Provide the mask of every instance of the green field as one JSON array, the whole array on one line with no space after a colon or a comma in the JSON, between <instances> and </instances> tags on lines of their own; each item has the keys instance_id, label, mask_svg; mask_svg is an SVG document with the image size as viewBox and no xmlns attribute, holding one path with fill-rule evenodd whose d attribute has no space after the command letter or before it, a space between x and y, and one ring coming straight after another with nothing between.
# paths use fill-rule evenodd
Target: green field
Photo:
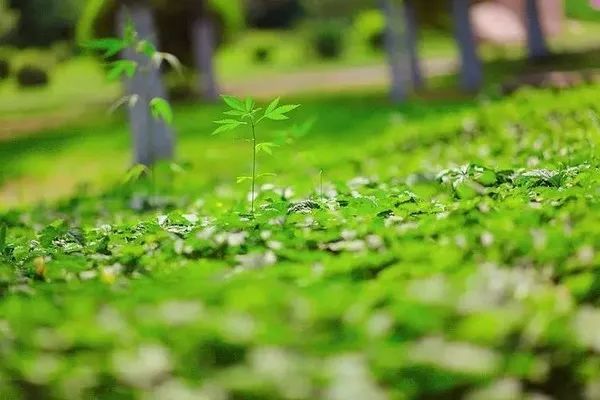
<instances>
[{"instance_id":1,"label":"green field","mask_svg":"<svg viewBox=\"0 0 600 400\"><path fill-rule=\"evenodd\" d=\"M236 185L235 177L248 174L251 148L242 135L211 137L210 132L224 106L181 106L176 109L181 168L157 167L154 180L121 181L128 162L128 136L118 115L108 122L98 117L74 126L0 143L0 156L8 167L4 182L23 184L22 197L29 196L26 178L37 171L48 176L47 185L69 186L96 170L94 183L61 201L6 209L0 217L0 396L4 399L365 399L542 399L597 399L600 375L597 334L600 324L598 265L600 181L597 146L600 142L599 87L591 86L562 92L526 90L504 99L416 101L403 106L391 106L380 91L303 99L292 121L265 126L261 138L277 138L281 130L306 134L259 159L259 171L278 174L262 181L256 216L248 216L248 182ZM311 129L299 129L309 120Z\"/></svg>"}]
</instances>

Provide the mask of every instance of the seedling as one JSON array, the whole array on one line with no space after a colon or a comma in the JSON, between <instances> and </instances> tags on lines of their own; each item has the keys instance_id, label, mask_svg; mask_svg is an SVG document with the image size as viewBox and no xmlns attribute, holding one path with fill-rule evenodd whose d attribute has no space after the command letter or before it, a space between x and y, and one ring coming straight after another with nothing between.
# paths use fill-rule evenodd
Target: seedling
<instances>
[{"instance_id":1,"label":"seedling","mask_svg":"<svg viewBox=\"0 0 600 400\"><path fill-rule=\"evenodd\" d=\"M247 126L251 136L250 140L252 144L252 175L248 177L238 177L238 183L251 180L251 215L255 212L256 181L260 178L274 174L263 174L257 175L257 153L261 151L272 156L274 148L279 145L271 142L258 142L256 129L259 124L266 119L276 121L289 120L289 116L285 115L299 107L299 105L280 105L280 98L273 100L261 115L262 108L258 108L255 101L251 98L244 100L231 96L222 95L223 100L230 109L223 113L230 118L219 120L214 122L220 126L213 132L213 135L234 130L243 126Z\"/></svg>"},{"instance_id":2,"label":"seedling","mask_svg":"<svg viewBox=\"0 0 600 400\"><path fill-rule=\"evenodd\" d=\"M141 39L131 20L126 23L123 36L119 38L110 37L92 40L84 44L85 48L99 52L108 64L107 77L111 80L117 80L125 78L132 78L137 74L147 74L151 71L160 69L165 62L181 74L182 67L180 62L174 55L158 51L154 44L147 40ZM161 120L170 126L173 122L173 112L170 103L165 99L160 97L146 98L140 93L129 93L116 101L110 108L110 113L125 105L131 108L135 107L139 102L144 102L152 117L157 120ZM138 178L148 172L152 178L152 192L156 193L156 181L154 165L150 165L149 169L141 165L136 165L126 174L125 181L129 182ZM132 49L136 54L145 56L140 58L148 61L142 63L129 59L113 61L114 57L128 49ZM149 134L150 148L154 148L153 137Z\"/></svg>"}]
</instances>

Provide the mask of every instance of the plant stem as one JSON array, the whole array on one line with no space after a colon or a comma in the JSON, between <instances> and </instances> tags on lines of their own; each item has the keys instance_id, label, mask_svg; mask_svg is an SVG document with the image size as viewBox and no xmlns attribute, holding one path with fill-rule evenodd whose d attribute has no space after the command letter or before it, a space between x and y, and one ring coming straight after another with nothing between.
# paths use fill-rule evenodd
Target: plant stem
<instances>
[{"instance_id":1,"label":"plant stem","mask_svg":"<svg viewBox=\"0 0 600 400\"><path fill-rule=\"evenodd\" d=\"M323 171L321 168L320 173L320 199L322 203L324 199L323 184Z\"/></svg>"},{"instance_id":2,"label":"plant stem","mask_svg":"<svg viewBox=\"0 0 600 400\"><path fill-rule=\"evenodd\" d=\"M251 212L253 216L254 214L255 193L256 177L256 163L257 154L256 145L256 139L255 124L253 118L251 121L252 135L253 155L252 178L251 201Z\"/></svg>"}]
</instances>

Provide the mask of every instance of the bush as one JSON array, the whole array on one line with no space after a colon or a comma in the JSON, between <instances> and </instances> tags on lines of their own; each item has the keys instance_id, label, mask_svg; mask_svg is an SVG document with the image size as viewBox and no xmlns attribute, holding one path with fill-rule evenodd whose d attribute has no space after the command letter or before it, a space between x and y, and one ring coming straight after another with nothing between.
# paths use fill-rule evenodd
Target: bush
<instances>
[{"instance_id":1,"label":"bush","mask_svg":"<svg viewBox=\"0 0 600 400\"><path fill-rule=\"evenodd\" d=\"M271 48L263 46L262 46L255 48L253 55L253 61L259 64L262 64L267 62L270 61L272 50Z\"/></svg>"},{"instance_id":2,"label":"bush","mask_svg":"<svg viewBox=\"0 0 600 400\"><path fill-rule=\"evenodd\" d=\"M357 38L361 43L365 43L371 49L378 51L382 49L384 45L385 25L386 24L384 15L382 14L380 10L368 10L360 13L356 18L353 25L354 32L358 36Z\"/></svg>"},{"instance_id":3,"label":"bush","mask_svg":"<svg viewBox=\"0 0 600 400\"><path fill-rule=\"evenodd\" d=\"M0 59L0 80L7 79L10 74L10 62L6 59Z\"/></svg>"},{"instance_id":4,"label":"bush","mask_svg":"<svg viewBox=\"0 0 600 400\"><path fill-rule=\"evenodd\" d=\"M319 58L326 59L334 59L340 57L344 49L344 29L342 25L337 23L326 23L324 24L319 24L314 31L312 41L312 45Z\"/></svg>"},{"instance_id":5,"label":"bush","mask_svg":"<svg viewBox=\"0 0 600 400\"><path fill-rule=\"evenodd\" d=\"M40 67L31 65L25 65L18 70L16 75L17 81L20 87L35 87L46 86L49 82L49 77L48 72L44 69Z\"/></svg>"}]
</instances>

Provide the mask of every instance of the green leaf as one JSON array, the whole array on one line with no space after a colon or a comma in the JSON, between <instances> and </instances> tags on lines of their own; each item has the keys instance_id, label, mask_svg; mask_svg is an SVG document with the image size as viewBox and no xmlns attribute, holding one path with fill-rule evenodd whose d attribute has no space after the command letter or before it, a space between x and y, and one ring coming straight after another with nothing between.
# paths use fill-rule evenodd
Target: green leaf
<instances>
[{"instance_id":1,"label":"green leaf","mask_svg":"<svg viewBox=\"0 0 600 400\"><path fill-rule=\"evenodd\" d=\"M253 109L255 105L255 103L253 99L249 97L245 99L245 108L246 112L251 112Z\"/></svg>"},{"instance_id":2,"label":"green leaf","mask_svg":"<svg viewBox=\"0 0 600 400\"><path fill-rule=\"evenodd\" d=\"M172 124L173 120L173 114L172 109L168 101L162 98L156 97L151 100L149 106L150 104L150 109L152 114L155 119L159 119L163 120L166 124Z\"/></svg>"},{"instance_id":3,"label":"green leaf","mask_svg":"<svg viewBox=\"0 0 600 400\"><path fill-rule=\"evenodd\" d=\"M149 41L147 40L141 40L138 44L136 48L136 51L145 55L150 58L154 58L155 55L158 51L155 45Z\"/></svg>"},{"instance_id":4,"label":"green leaf","mask_svg":"<svg viewBox=\"0 0 600 400\"><path fill-rule=\"evenodd\" d=\"M242 116L246 114L246 112L244 111L233 110L229 110L223 113L224 115L233 116Z\"/></svg>"},{"instance_id":5,"label":"green leaf","mask_svg":"<svg viewBox=\"0 0 600 400\"><path fill-rule=\"evenodd\" d=\"M128 171L123 178L123 183L125 184L133 182L139 180L139 178L148 172L150 170L144 165L140 164L136 164L128 170Z\"/></svg>"},{"instance_id":6,"label":"green leaf","mask_svg":"<svg viewBox=\"0 0 600 400\"><path fill-rule=\"evenodd\" d=\"M111 63L111 67L107 75L109 80L115 80L119 79L123 76L126 76L130 78L135 74L138 66L135 61L127 60L119 60Z\"/></svg>"},{"instance_id":7,"label":"green leaf","mask_svg":"<svg viewBox=\"0 0 600 400\"><path fill-rule=\"evenodd\" d=\"M246 124L238 121L235 121L235 123L225 124L219 127L214 131L213 131L212 135L216 135L220 133L230 131L235 129L244 124Z\"/></svg>"},{"instance_id":8,"label":"green leaf","mask_svg":"<svg viewBox=\"0 0 600 400\"><path fill-rule=\"evenodd\" d=\"M267 143L260 143L256 145L256 149L258 152L262 151L270 155L272 155L272 148L277 147L279 146L273 143L265 142Z\"/></svg>"},{"instance_id":9,"label":"green leaf","mask_svg":"<svg viewBox=\"0 0 600 400\"><path fill-rule=\"evenodd\" d=\"M221 97L228 106L235 110L246 112L246 108L244 102L241 100L237 98L232 96L222 95Z\"/></svg>"},{"instance_id":10,"label":"green leaf","mask_svg":"<svg viewBox=\"0 0 600 400\"><path fill-rule=\"evenodd\" d=\"M279 97L275 99L270 103L265 112L265 115L272 113L276 108L279 104L280 101L280 97Z\"/></svg>"},{"instance_id":11,"label":"green leaf","mask_svg":"<svg viewBox=\"0 0 600 400\"><path fill-rule=\"evenodd\" d=\"M282 114L277 114L273 113L271 114L265 115L265 118L276 121L287 120L290 118Z\"/></svg>"},{"instance_id":12,"label":"green leaf","mask_svg":"<svg viewBox=\"0 0 600 400\"><path fill-rule=\"evenodd\" d=\"M234 119L226 119L222 120L212 121L216 124L222 125L237 124L239 125L246 124L246 122L239 121Z\"/></svg>"},{"instance_id":13,"label":"green leaf","mask_svg":"<svg viewBox=\"0 0 600 400\"><path fill-rule=\"evenodd\" d=\"M88 41L83 44L83 47L90 50L98 51L102 51L105 58L111 57L117 54L123 50L127 47L127 41L117 38L102 38Z\"/></svg>"},{"instance_id":14,"label":"green leaf","mask_svg":"<svg viewBox=\"0 0 600 400\"><path fill-rule=\"evenodd\" d=\"M275 114L285 114L294 110L301 106L299 105L284 105L277 108L272 112Z\"/></svg>"},{"instance_id":15,"label":"green leaf","mask_svg":"<svg viewBox=\"0 0 600 400\"><path fill-rule=\"evenodd\" d=\"M239 176L241 177L237 177L236 182L238 184L243 183L243 182L252 180L252 177L246 176Z\"/></svg>"},{"instance_id":16,"label":"green leaf","mask_svg":"<svg viewBox=\"0 0 600 400\"><path fill-rule=\"evenodd\" d=\"M4 251L4 250L6 247L7 230L7 226L6 224L2 224L1 226L0 224L0 256Z\"/></svg>"},{"instance_id":17,"label":"green leaf","mask_svg":"<svg viewBox=\"0 0 600 400\"><path fill-rule=\"evenodd\" d=\"M257 176L257 180L258 179L266 177L275 177L278 175L274 173L262 173Z\"/></svg>"}]
</instances>

